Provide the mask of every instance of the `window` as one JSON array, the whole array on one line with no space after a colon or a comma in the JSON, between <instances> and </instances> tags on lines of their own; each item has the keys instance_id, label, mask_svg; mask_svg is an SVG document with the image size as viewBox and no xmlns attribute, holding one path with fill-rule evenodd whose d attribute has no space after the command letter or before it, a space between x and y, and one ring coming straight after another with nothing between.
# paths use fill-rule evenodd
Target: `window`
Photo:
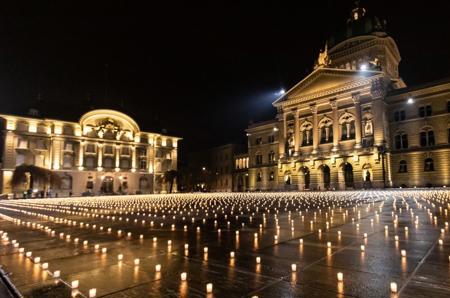
<instances>
[{"instance_id":1,"label":"window","mask_svg":"<svg viewBox=\"0 0 450 298\"><path fill-rule=\"evenodd\" d=\"M450 113L450 101L448 101L447 104L447 112Z\"/></svg>"},{"instance_id":2,"label":"window","mask_svg":"<svg viewBox=\"0 0 450 298\"><path fill-rule=\"evenodd\" d=\"M351 121L342 124L342 129L341 140L347 140L354 139L355 137L355 121Z\"/></svg>"},{"instance_id":3,"label":"window","mask_svg":"<svg viewBox=\"0 0 450 298\"><path fill-rule=\"evenodd\" d=\"M107 154L113 154L113 147L108 145L104 147L104 153Z\"/></svg>"},{"instance_id":4,"label":"window","mask_svg":"<svg viewBox=\"0 0 450 298\"><path fill-rule=\"evenodd\" d=\"M262 139L263 138L260 137L256 138L255 143L257 145L261 145L262 143Z\"/></svg>"},{"instance_id":5,"label":"window","mask_svg":"<svg viewBox=\"0 0 450 298\"><path fill-rule=\"evenodd\" d=\"M302 134L302 146L308 146L312 144L313 140L312 129L306 129L308 130L304 130Z\"/></svg>"},{"instance_id":6,"label":"window","mask_svg":"<svg viewBox=\"0 0 450 298\"><path fill-rule=\"evenodd\" d=\"M398 172L401 173L406 173L407 171L407 162L405 160L401 160L399 163L399 168Z\"/></svg>"},{"instance_id":7,"label":"window","mask_svg":"<svg viewBox=\"0 0 450 298\"><path fill-rule=\"evenodd\" d=\"M71 190L72 188L72 177L69 175L65 175L65 176L61 178L61 189L67 190Z\"/></svg>"},{"instance_id":8,"label":"window","mask_svg":"<svg viewBox=\"0 0 450 298\"><path fill-rule=\"evenodd\" d=\"M261 165L263 162L263 156L261 154L257 154L256 157L256 163L257 165Z\"/></svg>"},{"instance_id":9,"label":"window","mask_svg":"<svg viewBox=\"0 0 450 298\"><path fill-rule=\"evenodd\" d=\"M274 143L275 141L275 136L273 135L269 135L268 138L268 143Z\"/></svg>"},{"instance_id":10,"label":"window","mask_svg":"<svg viewBox=\"0 0 450 298\"><path fill-rule=\"evenodd\" d=\"M423 147L434 146L435 144L434 131L432 130L427 130L429 131L424 131L420 132L420 145Z\"/></svg>"},{"instance_id":11,"label":"window","mask_svg":"<svg viewBox=\"0 0 450 298\"><path fill-rule=\"evenodd\" d=\"M128 155L126 156L130 155L130 152L129 147L122 147L121 151L121 155Z\"/></svg>"},{"instance_id":12,"label":"window","mask_svg":"<svg viewBox=\"0 0 450 298\"><path fill-rule=\"evenodd\" d=\"M429 158L426 158L424 162L424 171L434 171L434 166L433 159Z\"/></svg>"},{"instance_id":13,"label":"window","mask_svg":"<svg viewBox=\"0 0 450 298\"><path fill-rule=\"evenodd\" d=\"M35 160L34 165L40 167L44 167L45 159L45 158L43 154L38 154L36 155L35 156Z\"/></svg>"},{"instance_id":14,"label":"window","mask_svg":"<svg viewBox=\"0 0 450 298\"><path fill-rule=\"evenodd\" d=\"M275 163L275 152L271 151L268 156L269 163Z\"/></svg>"},{"instance_id":15,"label":"window","mask_svg":"<svg viewBox=\"0 0 450 298\"><path fill-rule=\"evenodd\" d=\"M96 165L96 159L92 156L87 156L85 159L85 166L88 168L94 168Z\"/></svg>"},{"instance_id":16,"label":"window","mask_svg":"<svg viewBox=\"0 0 450 298\"><path fill-rule=\"evenodd\" d=\"M448 142L450 145L450 128L448 128Z\"/></svg>"},{"instance_id":17,"label":"window","mask_svg":"<svg viewBox=\"0 0 450 298\"><path fill-rule=\"evenodd\" d=\"M257 175L257 182L261 182L262 180L262 175L263 174L259 173Z\"/></svg>"},{"instance_id":18,"label":"window","mask_svg":"<svg viewBox=\"0 0 450 298\"><path fill-rule=\"evenodd\" d=\"M399 134L394 137L394 145L395 149L407 149L408 147L408 138L407 134Z\"/></svg>"},{"instance_id":19,"label":"window","mask_svg":"<svg viewBox=\"0 0 450 298\"><path fill-rule=\"evenodd\" d=\"M28 147L28 140L20 138L18 141L18 148L25 149L29 148Z\"/></svg>"},{"instance_id":20,"label":"window","mask_svg":"<svg viewBox=\"0 0 450 298\"><path fill-rule=\"evenodd\" d=\"M44 140L40 139L39 138L36 142L36 149L42 149L40 150L46 149L45 143Z\"/></svg>"},{"instance_id":21,"label":"window","mask_svg":"<svg viewBox=\"0 0 450 298\"><path fill-rule=\"evenodd\" d=\"M431 105L426 105L428 106L423 106L419 108L419 115L420 117L431 116L432 114L432 109Z\"/></svg>"},{"instance_id":22,"label":"window","mask_svg":"<svg viewBox=\"0 0 450 298\"><path fill-rule=\"evenodd\" d=\"M69 142L66 142L64 145L64 150L67 151L73 151L73 143Z\"/></svg>"},{"instance_id":23,"label":"window","mask_svg":"<svg viewBox=\"0 0 450 298\"><path fill-rule=\"evenodd\" d=\"M120 168L125 169L129 169L130 167L130 163L129 159L125 158L122 158L120 161Z\"/></svg>"},{"instance_id":24,"label":"window","mask_svg":"<svg viewBox=\"0 0 450 298\"><path fill-rule=\"evenodd\" d=\"M68 168L72 168L73 166L73 162L74 158L73 158L72 154L70 154L66 153L65 155L64 153L63 162L63 168L68 169Z\"/></svg>"},{"instance_id":25,"label":"window","mask_svg":"<svg viewBox=\"0 0 450 298\"><path fill-rule=\"evenodd\" d=\"M87 144L86 148L86 152L89 153L95 153L95 145L93 144Z\"/></svg>"},{"instance_id":26,"label":"window","mask_svg":"<svg viewBox=\"0 0 450 298\"><path fill-rule=\"evenodd\" d=\"M273 181L275 177L274 176L274 172L272 171L269 176L269 180L272 181Z\"/></svg>"},{"instance_id":27,"label":"window","mask_svg":"<svg viewBox=\"0 0 450 298\"><path fill-rule=\"evenodd\" d=\"M405 120L406 116L405 111L403 110L399 111L394 112L394 121L401 121Z\"/></svg>"},{"instance_id":28,"label":"window","mask_svg":"<svg viewBox=\"0 0 450 298\"><path fill-rule=\"evenodd\" d=\"M23 154L18 153L17 155L16 153L16 166L19 166L25 163L25 155Z\"/></svg>"},{"instance_id":29,"label":"window","mask_svg":"<svg viewBox=\"0 0 450 298\"><path fill-rule=\"evenodd\" d=\"M109 169L113 168L114 162L113 163L113 158L109 157L105 157L103 161L103 167L107 169Z\"/></svg>"},{"instance_id":30,"label":"window","mask_svg":"<svg viewBox=\"0 0 450 298\"><path fill-rule=\"evenodd\" d=\"M328 143L332 142L333 138L333 130L331 126L325 126L321 128L321 140L320 142L321 144Z\"/></svg>"},{"instance_id":31,"label":"window","mask_svg":"<svg viewBox=\"0 0 450 298\"><path fill-rule=\"evenodd\" d=\"M147 161L145 159L141 159L139 165L139 169L144 170L146 170L147 166Z\"/></svg>"}]
</instances>

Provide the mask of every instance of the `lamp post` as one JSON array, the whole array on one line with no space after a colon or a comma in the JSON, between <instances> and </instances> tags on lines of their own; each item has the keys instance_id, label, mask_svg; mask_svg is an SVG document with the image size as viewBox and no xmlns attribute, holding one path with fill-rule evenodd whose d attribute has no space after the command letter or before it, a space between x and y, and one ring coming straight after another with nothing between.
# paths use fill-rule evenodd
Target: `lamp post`
<instances>
[{"instance_id":1,"label":"lamp post","mask_svg":"<svg viewBox=\"0 0 450 298\"><path fill-rule=\"evenodd\" d=\"M386 177L385 164L385 160L386 148L385 144L381 144L383 145L377 146L378 150L378 157L379 159L381 154L382 169L383 181L383 188L386 188Z\"/></svg>"}]
</instances>

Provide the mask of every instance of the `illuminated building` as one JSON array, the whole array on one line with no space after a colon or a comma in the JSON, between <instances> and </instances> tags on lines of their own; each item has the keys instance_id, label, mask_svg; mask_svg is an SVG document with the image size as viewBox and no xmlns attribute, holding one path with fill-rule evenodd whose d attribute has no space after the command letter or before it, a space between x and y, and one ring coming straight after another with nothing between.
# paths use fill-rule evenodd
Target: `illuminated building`
<instances>
[{"instance_id":1,"label":"illuminated building","mask_svg":"<svg viewBox=\"0 0 450 298\"><path fill-rule=\"evenodd\" d=\"M352 11L346 25L329 39L320 53L313 71L297 84L278 98L273 104L277 111L277 120L254 124L247 128L249 161L249 190L357 189L388 186L441 186L450 184L450 80L437 82L422 86L407 87L399 75L398 65L401 59L396 43L385 31L385 22L368 14L364 8L358 7Z\"/></svg>"},{"instance_id":2,"label":"illuminated building","mask_svg":"<svg viewBox=\"0 0 450 298\"><path fill-rule=\"evenodd\" d=\"M15 168L23 164L32 165L51 170L61 178L60 186L50 186L53 195L66 196L70 193L77 195L89 192L97 194L102 193L158 193L167 191L167 184L162 177L168 170L177 170L177 145L180 138L154 133L141 131L137 123L130 117L118 111L101 109L91 111L83 115L78 122L9 115L0 115L3 124L1 178L2 193L16 193L24 191L28 188L27 182L21 187L13 189L10 182ZM35 182L34 189L41 191L49 187Z\"/></svg>"}]
</instances>

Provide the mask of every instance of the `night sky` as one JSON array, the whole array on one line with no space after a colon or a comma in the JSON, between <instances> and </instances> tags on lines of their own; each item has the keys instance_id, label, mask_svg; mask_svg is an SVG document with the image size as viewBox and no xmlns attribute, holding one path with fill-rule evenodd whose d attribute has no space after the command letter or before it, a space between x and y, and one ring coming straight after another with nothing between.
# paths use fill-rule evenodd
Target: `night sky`
<instances>
[{"instance_id":1,"label":"night sky","mask_svg":"<svg viewBox=\"0 0 450 298\"><path fill-rule=\"evenodd\" d=\"M167 6L138 7L136 1L134 7L85 7L44 5L40 0L33 16L0 16L0 113L24 114L30 106L38 104L42 116L76 121L89 107L119 109L136 119L142 130L159 132L165 127L169 134L183 137L182 153L190 152L243 139L248 122L274 118L275 111L271 104L275 98L275 93L282 88L288 89L310 72L320 49L336 26L344 26L354 1L277 1L272 3L264 1L214 1L165 2ZM368 12L388 21L388 32L396 41L402 56L400 74L409 86L450 76L450 32L450 1L430 1L417 4L412 1L367 0L361 2ZM36 104L39 93L41 100Z\"/></svg>"}]
</instances>

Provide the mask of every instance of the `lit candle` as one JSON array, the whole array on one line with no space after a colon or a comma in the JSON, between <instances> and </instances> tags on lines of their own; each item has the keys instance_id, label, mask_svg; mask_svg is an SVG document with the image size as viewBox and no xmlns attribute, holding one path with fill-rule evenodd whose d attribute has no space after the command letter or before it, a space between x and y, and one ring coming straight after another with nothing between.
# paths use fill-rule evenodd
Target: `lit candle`
<instances>
[{"instance_id":1,"label":"lit candle","mask_svg":"<svg viewBox=\"0 0 450 298\"><path fill-rule=\"evenodd\" d=\"M123 254L118 254L117 258L119 262L120 261L123 260Z\"/></svg>"},{"instance_id":2,"label":"lit candle","mask_svg":"<svg viewBox=\"0 0 450 298\"><path fill-rule=\"evenodd\" d=\"M401 255L402 257L406 257L406 250L401 250Z\"/></svg>"},{"instance_id":3,"label":"lit candle","mask_svg":"<svg viewBox=\"0 0 450 298\"><path fill-rule=\"evenodd\" d=\"M391 282L390 285L390 289L392 293L397 293L397 283L393 282Z\"/></svg>"},{"instance_id":4,"label":"lit candle","mask_svg":"<svg viewBox=\"0 0 450 298\"><path fill-rule=\"evenodd\" d=\"M46 270L47 268L48 270L48 263L43 263L42 265L42 269Z\"/></svg>"},{"instance_id":5,"label":"lit candle","mask_svg":"<svg viewBox=\"0 0 450 298\"><path fill-rule=\"evenodd\" d=\"M93 298L96 297L96 292L97 292L96 288L93 288L89 290L89 298Z\"/></svg>"},{"instance_id":6,"label":"lit candle","mask_svg":"<svg viewBox=\"0 0 450 298\"><path fill-rule=\"evenodd\" d=\"M182 272L181 275L181 279L182 281L186 281L187 277L187 273L186 272Z\"/></svg>"},{"instance_id":7,"label":"lit candle","mask_svg":"<svg viewBox=\"0 0 450 298\"><path fill-rule=\"evenodd\" d=\"M235 256L235 255L234 251L231 251L230 254L230 258L234 258ZM450 257L449 256L449 258L450 258Z\"/></svg>"},{"instance_id":8,"label":"lit candle","mask_svg":"<svg viewBox=\"0 0 450 298\"><path fill-rule=\"evenodd\" d=\"M363 253L365 250L365 246L363 245L362 244L360 248Z\"/></svg>"},{"instance_id":9,"label":"lit candle","mask_svg":"<svg viewBox=\"0 0 450 298\"><path fill-rule=\"evenodd\" d=\"M343 280L343 273L342 272L338 272L337 274L337 278L339 282L342 282Z\"/></svg>"},{"instance_id":10,"label":"lit candle","mask_svg":"<svg viewBox=\"0 0 450 298\"><path fill-rule=\"evenodd\" d=\"M155 267L156 272L160 272L161 270L161 265L159 264L158 263Z\"/></svg>"},{"instance_id":11,"label":"lit candle","mask_svg":"<svg viewBox=\"0 0 450 298\"><path fill-rule=\"evenodd\" d=\"M75 289L79 287L79 281L77 280L75 280L71 282L71 288Z\"/></svg>"},{"instance_id":12,"label":"lit candle","mask_svg":"<svg viewBox=\"0 0 450 298\"><path fill-rule=\"evenodd\" d=\"M296 272L297 270L297 265L295 264L291 264L291 268L292 272Z\"/></svg>"},{"instance_id":13,"label":"lit candle","mask_svg":"<svg viewBox=\"0 0 450 298\"><path fill-rule=\"evenodd\" d=\"M258 265L261 261L261 258L260 257L256 257L256 262Z\"/></svg>"},{"instance_id":14,"label":"lit candle","mask_svg":"<svg viewBox=\"0 0 450 298\"><path fill-rule=\"evenodd\" d=\"M134 262L135 266L139 265L140 264L140 260L141 259L138 258L134 259Z\"/></svg>"},{"instance_id":15,"label":"lit candle","mask_svg":"<svg viewBox=\"0 0 450 298\"><path fill-rule=\"evenodd\" d=\"M55 278L59 278L60 276L60 270L57 270L53 272L53 277Z\"/></svg>"},{"instance_id":16,"label":"lit candle","mask_svg":"<svg viewBox=\"0 0 450 298\"><path fill-rule=\"evenodd\" d=\"M212 293L213 289L213 285L212 283L208 283L206 286L206 292L208 293Z\"/></svg>"}]
</instances>

